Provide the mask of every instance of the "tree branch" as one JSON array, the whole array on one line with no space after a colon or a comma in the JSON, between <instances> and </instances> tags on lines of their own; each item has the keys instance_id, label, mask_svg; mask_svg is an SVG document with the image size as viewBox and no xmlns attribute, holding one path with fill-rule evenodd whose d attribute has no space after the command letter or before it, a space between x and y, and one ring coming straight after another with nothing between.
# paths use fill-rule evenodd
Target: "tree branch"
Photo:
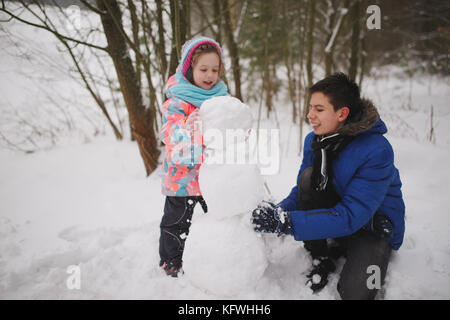
<instances>
[{"instance_id":1,"label":"tree branch","mask_svg":"<svg viewBox=\"0 0 450 320\"><path fill-rule=\"evenodd\" d=\"M208 18L208 14L207 14L203 5L200 1L196 0L194 0L195 3L200 10L201 13L203 17L206 21L207 25L217 39L218 31L214 29L214 27L211 22L210 22ZM214 22L216 20L215 18Z\"/></svg>"},{"instance_id":2,"label":"tree branch","mask_svg":"<svg viewBox=\"0 0 450 320\"><path fill-rule=\"evenodd\" d=\"M229 7L229 8L224 9L221 13L221 14L217 16L213 19L212 23L216 23L218 19L219 19L225 15L226 11L229 11L241 1L242 0L235 0ZM210 27L207 23L207 25L191 36L194 37L202 33L208 28Z\"/></svg>"},{"instance_id":3,"label":"tree branch","mask_svg":"<svg viewBox=\"0 0 450 320\"><path fill-rule=\"evenodd\" d=\"M96 13L100 15L102 15L106 14L106 12L102 12L101 10L94 6L89 3L88 1L84 0L80 0L80 2L84 4L87 8Z\"/></svg>"},{"instance_id":4,"label":"tree branch","mask_svg":"<svg viewBox=\"0 0 450 320\"><path fill-rule=\"evenodd\" d=\"M39 16L25 5L25 6L28 10L40 20L45 24L43 25L39 24L31 22L32 21L25 20L14 14L5 8L4 1L5 0L2 0L2 7L0 8L0 12L4 12L7 14L13 19L17 20L28 25L32 26L49 31L59 38L61 38L65 40L74 42L78 44L80 44L93 48L107 52L108 52L108 48L107 47L103 47L92 44L76 39L70 38L72 37L65 36L61 34L55 30L51 29Z\"/></svg>"},{"instance_id":5,"label":"tree branch","mask_svg":"<svg viewBox=\"0 0 450 320\"><path fill-rule=\"evenodd\" d=\"M140 59L144 60L145 59L142 55L139 49L136 45L128 36L123 28L122 24L119 22L113 13L109 4L107 0L103 0L103 2L106 8L113 20L116 26L130 47Z\"/></svg>"}]
</instances>

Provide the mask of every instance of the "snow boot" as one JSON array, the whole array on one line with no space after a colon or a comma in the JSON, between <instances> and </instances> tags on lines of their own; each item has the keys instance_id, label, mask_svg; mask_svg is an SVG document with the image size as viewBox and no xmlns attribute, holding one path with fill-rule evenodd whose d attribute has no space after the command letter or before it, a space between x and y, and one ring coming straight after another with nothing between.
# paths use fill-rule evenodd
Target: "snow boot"
<instances>
[{"instance_id":1,"label":"snow boot","mask_svg":"<svg viewBox=\"0 0 450 320\"><path fill-rule=\"evenodd\" d=\"M164 270L166 274L167 275L173 277L178 277L179 275L181 276L184 272L182 269L182 263L180 262L168 262L170 263L164 262L160 263L160 265Z\"/></svg>"},{"instance_id":2,"label":"snow boot","mask_svg":"<svg viewBox=\"0 0 450 320\"><path fill-rule=\"evenodd\" d=\"M330 258L326 257L319 257L313 260L313 268L311 272L307 276L308 280L305 284L313 290L313 293L316 293L323 289L328 283L328 275L335 271L336 267L334 263Z\"/></svg>"}]
</instances>

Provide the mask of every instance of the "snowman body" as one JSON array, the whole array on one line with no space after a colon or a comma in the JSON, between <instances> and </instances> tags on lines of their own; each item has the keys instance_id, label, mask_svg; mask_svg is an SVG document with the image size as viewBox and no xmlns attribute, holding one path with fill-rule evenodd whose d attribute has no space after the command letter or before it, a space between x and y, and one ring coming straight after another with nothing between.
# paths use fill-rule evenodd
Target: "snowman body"
<instances>
[{"instance_id":1,"label":"snowman body","mask_svg":"<svg viewBox=\"0 0 450 320\"><path fill-rule=\"evenodd\" d=\"M252 117L249 107L233 97L217 97L204 102L200 109L206 154L205 161L200 167L199 178L200 189L208 207L208 213L195 215L185 247L183 267L189 280L196 286L205 289L214 294L225 297L233 297L247 288L256 286L268 264L263 239L254 232L250 222L251 212L264 198L263 181L257 164L252 162L250 156L251 151L248 142L249 133L252 123Z\"/></svg>"}]
</instances>

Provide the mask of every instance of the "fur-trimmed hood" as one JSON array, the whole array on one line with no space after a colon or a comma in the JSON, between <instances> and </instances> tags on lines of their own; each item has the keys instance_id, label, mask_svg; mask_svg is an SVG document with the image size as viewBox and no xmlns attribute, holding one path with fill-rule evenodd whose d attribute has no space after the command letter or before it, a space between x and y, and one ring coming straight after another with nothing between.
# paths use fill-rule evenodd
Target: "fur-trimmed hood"
<instances>
[{"instance_id":1,"label":"fur-trimmed hood","mask_svg":"<svg viewBox=\"0 0 450 320\"><path fill-rule=\"evenodd\" d=\"M383 121L381 121L378 111L370 99L362 99L362 108L363 110L362 117L359 121L347 123L337 132L343 135L351 136L355 136L361 133L369 130L374 132L383 134L387 132L387 129Z\"/></svg>"}]
</instances>

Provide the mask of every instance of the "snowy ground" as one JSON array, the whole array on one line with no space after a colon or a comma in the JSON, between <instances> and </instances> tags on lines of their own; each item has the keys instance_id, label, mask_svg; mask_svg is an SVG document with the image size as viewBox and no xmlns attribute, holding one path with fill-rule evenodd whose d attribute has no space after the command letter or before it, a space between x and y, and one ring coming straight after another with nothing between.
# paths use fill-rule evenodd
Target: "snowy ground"
<instances>
[{"instance_id":1,"label":"snowy ground","mask_svg":"<svg viewBox=\"0 0 450 320\"><path fill-rule=\"evenodd\" d=\"M65 114L76 127L68 126L58 133L61 138L51 141L51 135L34 141L44 149L29 155L13 149L2 140L0 151L0 299L131 299L339 299L335 288L339 277L334 273L328 286L316 296L304 285L311 262L301 243L289 238L264 237L270 262L262 280L232 297L218 296L192 285L187 274L177 279L166 277L158 266L159 226L164 200L160 193L160 168L147 178L137 147L133 142L116 142L83 90L53 69L46 69L31 60L27 62L10 55L10 47L0 47L0 92L1 132L14 142L22 140L21 123L13 122L19 113L23 119L54 131L50 115L64 115L44 98L38 80L42 78L53 79L58 91L57 105L68 107ZM364 81L362 94L373 99L390 130L388 136L395 150L396 164L400 171L406 208L406 232L403 246L393 254L385 285L378 298L391 299L450 299L450 228L448 186L450 171L447 165L450 154L450 113L448 109L449 79L416 75L411 81L399 77L397 68L391 67ZM298 127L290 125L288 105L280 102L277 110L280 127L281 164L279 174L265 177L275 202L282 200L294 184L301 159L298 153ZM67 283L72 277L70 266L78 266L81 278L80 289L69 289ZM428 141L431 104L434 108L435 144ZM27 27L17 27L23 36L36 37ZM275 127L274 121L265 120L263 127ZM236 259L252 257L245 252ZM70 101L84 102L76 108ZM36 79L30 79L28 69L35 74ZM257 102L250 104L256 114ZM50 40L39 32L39 39ZM198 206L194 215L203 214ZM339 260L338 272L344 261Z\"/></svg>"},{"instance_id":2,"label":"snowy ground","mask_svg":"<svg viewBox=\"0 0 450 320\"><path fill-rule=\"evenodd\" d=\"M146 179L143 175L143 168L135 144L127 142L120 143L104 138L85 144L75 145L29 155L2 150L0 154L0 201L1 205L0 230L0 298L60 299L77 298L209 299L229 298L212 295L190 284L188 274L179 279L167 278L158 267L158 247L159 225L164 199L159 193L160 183L158 171ZM384 299L450 299L450 261L448 209L450 202L445 184L449 177L448 172L436 170L449 160L450 150L397 138L392 139L404 185L403 191L407 208L407 229L404 244L393 256L386 281ZM232 299L337 299L335 287L338 277L333 275L330 284L319 295L314 295L303 285L310 261L301 244L289 238L282 240L267 235L268 250L272 261L261 281ZM294 182L299 159L293 156L284 160L279 175L266 178L275 197L280 200L292 186L282 181ZM65 284L69 276L67 270L70 265L79 265L81 273L81 290L69 290ZM200 216L201 210L197 207L195 214Z\"/></svg>"}]
</instances>

